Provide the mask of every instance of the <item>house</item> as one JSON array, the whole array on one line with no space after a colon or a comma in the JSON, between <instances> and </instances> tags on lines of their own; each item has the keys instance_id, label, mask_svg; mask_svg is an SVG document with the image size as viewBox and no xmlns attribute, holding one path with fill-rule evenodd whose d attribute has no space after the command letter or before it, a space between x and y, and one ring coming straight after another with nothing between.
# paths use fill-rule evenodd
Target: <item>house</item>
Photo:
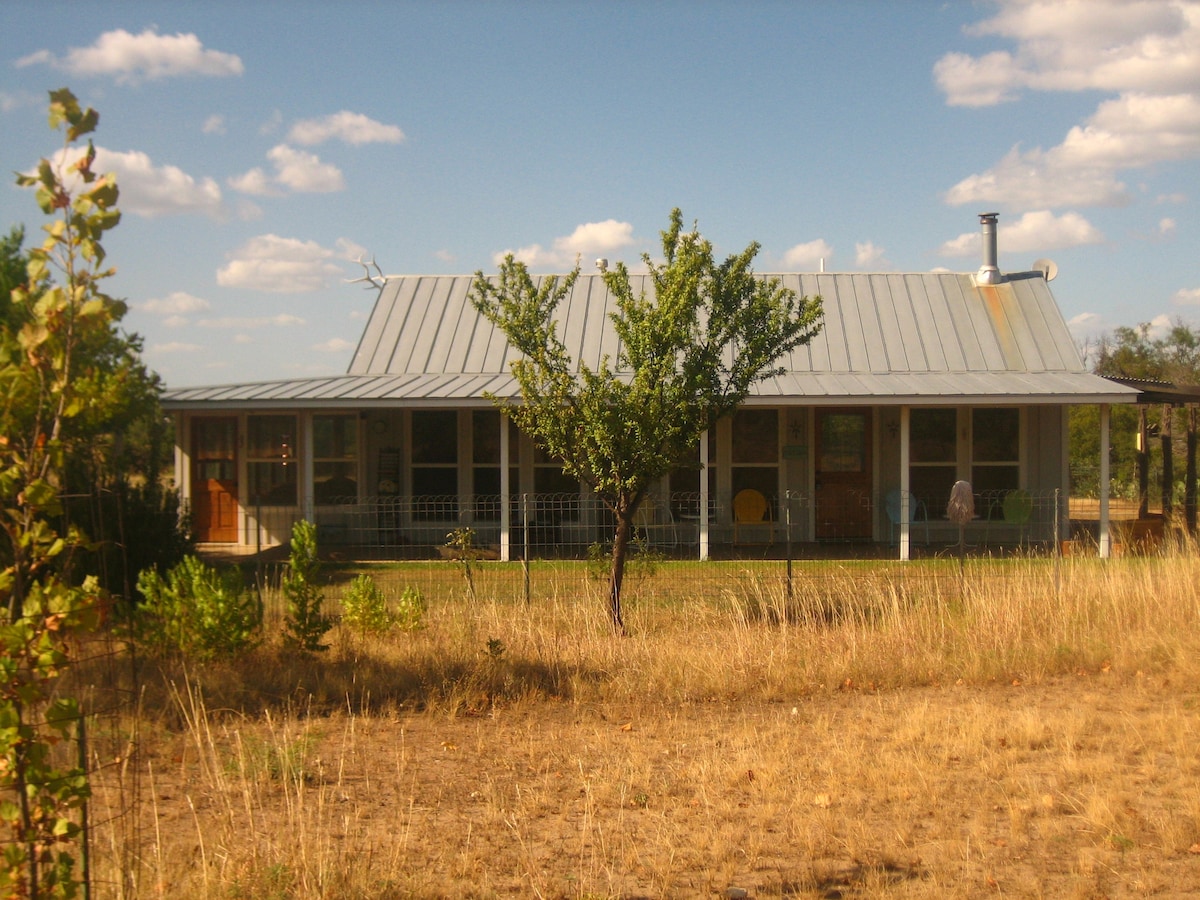
<instances>
[{"instance_id":1,"label":"house","mask_svg":"<svg viewBox=\"0 0 1200 900\"><path fill-rule=\"evenodd\" d=\"M1085 368L1042 271L999 273L995 234L996 214L983 214L984 264L977 273L786 273L775 276L798 294L824 298L824 325L818 337L780 361L786 373L762 383L739 411L706 434L691 460L659 485L643 519L649 537L703 558L741 543L803 542L895 543L905 559L915 539L953 541L958 527L945 520L946 501L956 480L969 481L978 500L973 530L987 540L1049 540L1066 522L1068 475L1067 409L1076 404L1108 404L1135 402L1138 390L1092 375ZM176 475L200 541L262 547L286 541L296 517L317 521L323 541L378 547L384 554L429 556L445 542L447 531L464 526L505 559L522 545L552 553L585 546L608 535L606 513L587 492L507 424L488 397L519 398L509 365L516 355L498 331L474 310L468 297L472 276L387 277L345 376L169 390L163 405L177 417ZM617 350L608 317L614 303L600 274L581 275L559 313L559 330L575 359L594 365ZM739 521L733 498L747 489L766 499L751 522Z\"/></svg>"}]
</instances>

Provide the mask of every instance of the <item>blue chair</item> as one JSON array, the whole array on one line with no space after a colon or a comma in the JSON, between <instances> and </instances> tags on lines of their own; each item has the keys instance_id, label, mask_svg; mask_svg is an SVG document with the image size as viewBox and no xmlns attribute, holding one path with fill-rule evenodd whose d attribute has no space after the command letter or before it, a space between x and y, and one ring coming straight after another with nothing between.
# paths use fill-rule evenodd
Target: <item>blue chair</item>
<instances>
[{"instance_id":1,"label":"blue chair","mask_svg":"<svg viewBox=\"0 0 1200 900\"><path fill-rule=\"evenodd\" d=\"M888 491L885 497L885 511L890 524L890 542L894 545L898 543L898 529L902 522L903 495L900 489L896 488ZM924 502L909 493L908 523L910 527L918 522L924 523L925 537L925 544L929 543L928 511Z\"/></svg>"}]
</instances>

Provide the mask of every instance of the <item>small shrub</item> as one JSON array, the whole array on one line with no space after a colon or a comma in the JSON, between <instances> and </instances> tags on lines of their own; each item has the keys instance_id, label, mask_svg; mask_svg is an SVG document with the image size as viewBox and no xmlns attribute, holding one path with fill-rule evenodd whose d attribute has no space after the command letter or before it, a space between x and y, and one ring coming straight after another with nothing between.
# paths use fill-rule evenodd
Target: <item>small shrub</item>
<instances>
[{"instance_id":1,"label":"small shrub","mask_svg":"<svg viewBox=\"0 0 1200 900\"><path fill-rule=\"evenodd\" d=\"M344 623L363 632L380 633L387 631L393 624L393 617L388 608L384 593L369 574L360 574L353 579L342 597L343 619Z\"/></svg>"},{"instance_id":2,"label":"small shrub","mask_svg":"<svg viewBox=\"0 0 1200 900\"><path fill-rule=\"evenodd\" d=\"M316 524L302 519L293 525L289 568L282 587L287 603L284 639L285 645L309 653L327 650L329 645L320 642L332 626L332 620L322 613L323 593L315 583L319 565L317 557Z\"/></svg>"},{"instance_id":3,"label":"small shrub","mask_svg":"<svg viewBox=\"0 0 1200 900\"><path fill-rule=\"evenodd\" d=\"M424 617L427 605L423 595L414 587L408 586L403 591L397 603L394 615L394 622L396 626L404 630L418 630L424 626Z\"/></svg>"},{"instance_id":4,"label":"small shrub","mask_svg":"<svg viewBox=\"0 0 1200 900\"><path fill-rule=\"evenodd\" d=\"M134 612L134 632L136 641L143 650L153 654L176 653L199 659L232 656L256 646L261 637L262 607L257 597L246 589L237 570L221 572L192 556L186 556L163 577L154 569L142 570L136 585L144 600Z\"/></svg>"}]
</instances>

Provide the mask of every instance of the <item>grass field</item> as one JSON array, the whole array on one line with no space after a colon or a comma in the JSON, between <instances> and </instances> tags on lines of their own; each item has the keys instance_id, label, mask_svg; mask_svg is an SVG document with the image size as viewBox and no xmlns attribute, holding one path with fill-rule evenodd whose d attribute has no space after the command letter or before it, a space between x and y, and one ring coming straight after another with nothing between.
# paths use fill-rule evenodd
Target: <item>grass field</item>
<instances>
[{"instance_id":1,"label":"grass field","mask_svg":"<svg viewBox=\"0 0 1200 900\"><path fill-rule=\"evenodd\" d=\"M615 637L607 622L603 582L588 576L586 564L548 563L530 573L536 589L526 603L520 565L481 564L468 584L461 567L443 563L368 567L390 597L416 586L429 601L423 628L372 637L338 625L316 661L287 655L279 642L280 598L268 594L268 641L239 661L190 666L139 660L135 686L124 664L95 683L135 691L138 701L94 726L93 862L99 896L260 898L521 897L1188 897L1200 891L1200 556L1178 552L1166 556L1101 560L947 560L797 565L789 595L780 563L658 564L633 576L627 600L628 637ZM365 567L330 570L326 607L335 612L347 579Z\"/></svg>"}]
</instances>

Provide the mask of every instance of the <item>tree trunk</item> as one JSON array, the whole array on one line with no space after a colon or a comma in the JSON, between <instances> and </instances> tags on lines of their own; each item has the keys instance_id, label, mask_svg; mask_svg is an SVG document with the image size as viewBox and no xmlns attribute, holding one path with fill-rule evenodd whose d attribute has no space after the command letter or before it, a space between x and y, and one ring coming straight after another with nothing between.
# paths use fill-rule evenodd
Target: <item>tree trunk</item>
<instances>
[{"instance_id":1,"label":"tree trunk","mask_svg":"<svg viewBox=\"0 0 1200 900\"><path fill-rule=\"evenodd\" d=\"M616 510L617 519L613 545L610 578L610 616L614 629L623 636L625 631L621 607L621 593L626 559L632 527L632 514L627 511Z\"/></svg>"}]
</instances>

